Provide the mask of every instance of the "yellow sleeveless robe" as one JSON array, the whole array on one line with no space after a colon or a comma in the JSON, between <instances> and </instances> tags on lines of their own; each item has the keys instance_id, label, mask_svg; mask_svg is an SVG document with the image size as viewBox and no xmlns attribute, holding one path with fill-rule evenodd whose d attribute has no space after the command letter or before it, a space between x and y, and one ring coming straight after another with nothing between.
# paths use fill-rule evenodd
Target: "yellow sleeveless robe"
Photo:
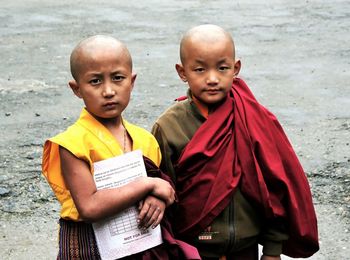
<instances>
[{"instance_id":1,"label":"yellow sleeveless robe","mask_svg":"<svg viewBox=\"0 0 350 260\"><path fill-rule=\"evenodd\" d=\"M45 142L44 146L42 162L42 168L43 174L51 187L61 205L60 217L66 219L76 221L80 220L79 215L69 191L66 186L61 172L59 152L59 145L68 150L78 158L87 162L90 167L91 173L93 175L93 163L102 160L117 156L123 154L123 151L119 144L111 133L84 108L78 120L64 132L59 134ZM147 158L151 159L159 167L161 156L158 144L155 138L149 132L144 129L129 123L123 119L124 125L132 139L133 146L132 150L140 149Z\"/></svg>"}]
</instances>

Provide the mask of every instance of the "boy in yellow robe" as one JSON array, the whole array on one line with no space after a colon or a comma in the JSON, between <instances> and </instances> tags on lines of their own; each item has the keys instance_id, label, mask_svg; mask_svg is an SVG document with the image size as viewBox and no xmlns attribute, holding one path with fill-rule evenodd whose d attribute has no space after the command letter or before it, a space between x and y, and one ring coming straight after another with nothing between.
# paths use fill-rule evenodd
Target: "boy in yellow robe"
<instances>
[{"instance_id":1,"label":"boy in yellow robe","mask_svg":"<svg viewBox=\"0 0 350 260\"><path fill-rule=\"evenodd\" d=\"M123 119L122 113L128 105L136 77L132 70L132 61L129 51L123 43L109 36L98 35L81 41L73 50L70 59L71 72L73 79L68 83L75 95L83 100L85 105L78 120L64 132L46 141L44 147L42 166L43 173L54 192L61 205L59 248L58 259L100 259L91 223L116 214L133 205L139 203L138 225L143 228L156 227L161 221L164 215L165 208L173 203L175 198L174 190L169 182L160 178L144 177L139 178L119 188L97 190L93 177L93 163L102 160L120 155L133 150L140 149L145 156L158 167L161 157L158 144L154 137L145 130L130 123ZM129 259L146 259L155 258L151 254L140 254ZM189 258L195 259L196 252L189 246L190 251Z\"/></svg>"}]
</instances>

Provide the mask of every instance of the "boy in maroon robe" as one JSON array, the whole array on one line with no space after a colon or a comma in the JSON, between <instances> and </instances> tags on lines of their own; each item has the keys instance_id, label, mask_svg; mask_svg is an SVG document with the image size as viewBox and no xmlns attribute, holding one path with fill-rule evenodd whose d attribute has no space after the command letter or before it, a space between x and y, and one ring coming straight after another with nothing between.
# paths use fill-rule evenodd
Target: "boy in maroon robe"
<instances>
[{"instance_id":1,"label":"boy in maroon robe","mask_svg":"<svg viewBox=\"0 0 350 260\"><path fill-rule=\"evenodd\" d=\"M235 49L233 40L229 33L216 25L201 25L191 29L183 36L180 46L181 64L176 64L176 69L180 77L189 87L186 99L182 98L161 115L153 127L152 132L158 141L163 155L161 169L169 174L176 184L176 190L179 201L174 219L177 236L195 245L204 259L226 259L243 260L258 259L258 243L263 246L262 260L278 260L283 253L292 257L309 257L319 249L318 240L317 222L309 185L304 172L282 128L273 114L259 104L242 79L237 78L241 65L240 61L235 59Z\"/></svg>"}]
</instances>

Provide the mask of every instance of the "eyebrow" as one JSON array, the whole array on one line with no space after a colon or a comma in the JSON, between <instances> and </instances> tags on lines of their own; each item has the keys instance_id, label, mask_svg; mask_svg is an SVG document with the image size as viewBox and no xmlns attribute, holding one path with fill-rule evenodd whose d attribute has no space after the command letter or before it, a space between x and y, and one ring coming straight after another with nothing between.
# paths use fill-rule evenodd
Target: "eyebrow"
<instances>
[{"instance_id":1,"label":"eyebrow","mask_svg":"<svg viewBox=\"0 0 350 260\"><path fill-rule=\"evenodd\" d=\"M227 58L224 58L220 59L217 63L217 64L221 64L227 62ZM207 63L205 61L200 59L196 59L195 62L202 64L203 64Z\"/></svg>"},{"instance_id":2,"label":"eyebrow","mask_svg":"<svg viewBox=\"0 0 350 260\"><path fill-rule=\"evenodd\" d=\"M93 71L89 73L86 75L93 76L98 76L104 74L104 73L96 71ZM110 74L123 74L128 73L122 70L114 70L116 71L111 71Z\"/></svg>"},{"instance_id":3,"label":"eyebrow","mask_svg":"<svg viewBox=\"0 0 350 260\"><path fill-rule=\"evenodd\" d=\"M196 64L197 63L204 64L206 62L200 59L195 59Z\"/></svg>"},{"instance_id":4,"label":"eyebrow","mask_svg":"<svg viewBox=\"0 0 350 260\"><path fill-rule=\"evenodd\" d=\"M221 59L216 63L219 64L227 62L227 58L223 58Z\"/></svg>"}]
</instances>

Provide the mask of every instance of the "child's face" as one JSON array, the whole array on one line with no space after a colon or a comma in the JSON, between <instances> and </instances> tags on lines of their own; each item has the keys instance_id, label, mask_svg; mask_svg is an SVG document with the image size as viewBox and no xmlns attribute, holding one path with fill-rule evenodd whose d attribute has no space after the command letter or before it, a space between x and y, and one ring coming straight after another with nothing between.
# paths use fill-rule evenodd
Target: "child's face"
<instances>
[{"instance_id":1,"label":"child's face","mask_svg":"<svg viewBox=\"0 0 350 260\"><path fill-rule=\"evenodd\" d=\"M83 60L79 68L77 81L70 82L70 85L77 96L83 99L87 110L94 115L100 118L109 119L119 117L128 104L129 103L131 91L133 87L136 75L133 76L129 58L122 51L107 49L105 50L98 50L94 51L93 55L84 55Z\"/></svg>"},{"instance_id":2,"label":"child's face","mask_svg":"<svg viewBox=\"0 0 350 260\"><path fill-rule=\"evenodd\" d=\"M180 77L183 81L187 81L193 95L203 104L208 106L217 103L224 99L231 88L234 77L236 73L234 57L234 50L232 44L229 40L225 40L212 43L208 43L197 41L188 41L184 50L184 54L183 64L176 67Z\"/></svg>"}]
</instances>

